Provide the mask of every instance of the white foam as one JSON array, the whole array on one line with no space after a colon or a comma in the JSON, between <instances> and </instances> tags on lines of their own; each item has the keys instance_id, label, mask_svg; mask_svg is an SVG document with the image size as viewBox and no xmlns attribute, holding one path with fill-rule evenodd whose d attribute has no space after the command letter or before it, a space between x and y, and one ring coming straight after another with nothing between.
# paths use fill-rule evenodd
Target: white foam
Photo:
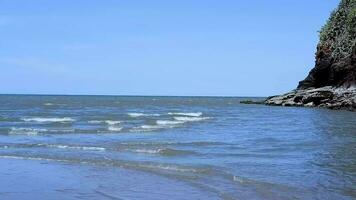
<instances>
[{"instance_id":1,"label":"white foam","mask_svg":"<svg viewBox=\"0 0 356 200\"><path fill-rule=\"evenodd\" d=\"M156 130L164 128L168 128L168 127L160 125L141 125L143 126L136 127L130 130L130 132L144 132Z\"/></svg>"},{"instance_id":2,"label":"white foam","mask_svg":"<svg viewBox=\"0 0 356 200\"><path fill-rule=\"evenodd\" d=\"M49 106L55 105L52 103L44 103L44 105Z\"/></svg>"},{"instance_id":3,"label":"white foam","mask_svg":"<svg viewBox=\"0 0 356 200\"><path fill-rule=\"evenodd\" d=\"M18 128L12 127L10 131L9 130L9 134L16 135L36 135L40 132L45 132L48 130L46 129L42 129L26 128Z\"/></svg>"},{"instance_id":4,"label":"white foam","mask_svg":"<svg viewBox=\"0 0 356 200\"><path fill-rule=\"evenodd\" d=\"M51 148L69 149L85 150L94 151L105 151L106 149L102 147L91 147L79 146L75 146L59 145L45 145Z\"/></svg>"},{"instance_id":5,"label":"white foam","mask_svg":"<svg viewBox=\"0 0 356 200\"><path fill-rule=\"evenodd\" d=\"M175 125L182 124L185 122L183 121L178 121L164 120L157 120L156 123L158 125Z\"/></svg>"},{"instance_id":6,"label":"white foam","mask_svg":"<svg viewBox=\"0 0 356 200\"><path fill-rule=\"evenodd\" d=\"M144 167L152 169L158 169L171 171L186 172L192 172L194 173L199 171L195 169L193 169L180 167L176 166L166 165L144 165L146 166L142 166Z\"/></svg>"},{"instance_id":7,"label":"white foam","mask_svg":"<svg viewBox=\"0 0 356 200\"><path fill-rule=\"evenodd\" d=\"M71 122L75 121L75 120L69 117L57 118L56 117L52 118L46 118L38 117L34 117L32 118L23 118L22 120L26 122Z\"/></svg>"},{"instance_id":8,"label":"white foam","mask_svg":"<svg viewBox=\"0 0 356 200\"><path fill-rule=\"evenodd\" d=\"M149 129L149 130L153 129L157 129L164 128L164 126L154 125L143 125L141 126L140 127L140 128L145 129Z\"/></svg>"},{"instance_id":9,"label":"white foam","mask_svg":"<svg viewBox=\"0 0 356 200\"><path fill-rule=\"evenodd\" d=\"M113 126L109 126L108 129L110 131L114 131L115 132L123 130L122 129L122 127Z\"/></svg>"},{"instance_id":10,"label":"white foam","mask_svg":"<svg viewBox=\"0 0 356 200\"><path fill-rule=\"evenodd\" d=\"M88 123L93 124L99 124L104 122L100 120L91 120L89 121L88 122Z\"/></svg>"},{"instance_id":11,"label":"white foam","mask_svg":"<svg viewBox=\"0 0 356 200\"><path fill-rule=\"evenodd\" d=\"M130 151L138 153L143 153L154 154L158 154L163 150L161 149L136 149L134 150L130 150Z\"/></svg>"},{"instance_id":12,"label":"white foam","mask_svg":"<svg viewBox=\"0 0 356 200\"><path fill-rule=\"evenodd\" d=\"M104 122L109 125L113 125L121 123L121 121L108 120L104 121Z\"/></svg>"},{"instance_id":13,"label":"white foam","mask_svg":"<svg viewBox=\"0 0 356 200\"><path fill-rule=\"evenodd\" d=\"M182 112L171 112L167 114L171 115L175 115L184 116L197 117L199 117L204 113L200 112L188 112L190 113L186 112L188 113Z\"/></svg>"},{"instance_id":14,"label":"white foam","mask_svg":"<svg viewBox=\"0 0 356 200\"><path fill-rule=\"evenodd\" d=\"M175 120L179 121L188 122L201 121L206 120L211 118L207 117L174 117Z\"/></svg>"},{"instance_id":15,"label":"white foam","mask_svg":"<svg viewBox=\"0 0 356 200\"><path fill-rule=\"evenodd\" d=\"M17 156L1 155L0 158L11 159L26 160L30 160L45 161L54 161L61 162L65 162L68 160L55 159L47 158L31 157ZM81 162L84 163L86 162Z\"/></svg>"},{"instance_id":16,"label":"white foam","mask_svg":"<svg viewBox=\"0 0 356 200\"><path fill-rule=\"evenodd\" d=\"M127 114L131 117L136 117L151 116L160 116L160 114L152 114L138 113L129 113Z\"/></svg>"},{"instance_id":17,"label":"white foam","mask_svg":"<svg viewBox=\"0 0 356 200\"><path fill-rule=\"evenodd\" d=\"M93 124L98 124L105 123L109 125L113 125L121 123L121 121L107 120L92 120L87 122Z\"/></svg>"},{"instance_id":18,"label":"white foam","mask_svg":"<svg viewBox=\"0 0 356 200\"><path fill-rule=\"evenodd\" d=\"M0 158L13 159L29 160L39 160L52 161L52 159L41 158L31 157L15 156L13 156L1 155Z\"/></svg>"}]
</instances>

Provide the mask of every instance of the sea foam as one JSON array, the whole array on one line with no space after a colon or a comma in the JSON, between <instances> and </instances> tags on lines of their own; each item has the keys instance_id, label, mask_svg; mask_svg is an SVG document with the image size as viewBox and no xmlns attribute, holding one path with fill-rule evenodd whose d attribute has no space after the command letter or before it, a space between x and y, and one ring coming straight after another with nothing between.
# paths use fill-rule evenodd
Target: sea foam
<instances>
[{"instance_id":1,"label":"sea foam","mask_svg":"<svg viewBox=\"0 0 356 200\"><path fill-rule=\"evenodd\" d=\"M93 124L98 124L105 123L109 125L115 125L121 123L121 121L107 120L91 120L87 122Z\"/></svg>"},{"instance_id":2,"label":"sea foam","mask_svg":"<svg viewBox=\"0 0 356 200\"><path fill-rule=\"evenodd\" d=\"M203 113L201 112L171 112L167 114L171 115L175 115L184 116L197 117L201 116Z\"/></svg>"},{"instance_id":3,"label":"sea foam","mask_svg":"<svg viewBox=\"0 0 356 200\"><path fill-rule=\"evenodd\" d=\"M49 145L42 145L44 146L52 148L67 149L83 150L94 151L105 151L106 149L102 147L96 147L80 146L73 146L61 145L57 145L51 144ZM40 146L42 146L41 144Z\"/></svg>"},{"instance_id":4,"label":"sea foam","mask_svg":"<svg viewBox=\"0 0 356 200\"><path fill-rule=\"evenodd\" d=\"M211 118L207 117L174 117L175 120L179 121L188 122L201 121L206 120Z\"/></svg>"},{"instance_id":5,"label":"sea foam","mask_svg":"<svg viewBox=\"0 0 356 200\"><path fill-rule=\"evenodd\" d=\"M40 123L47 122L71 122L75 121L75 120L69 117L57 118L58 117L48 118L38 117L34 117L32 118L22 118L23 121L28 122L42 122Z\"/></svg>"},{"instance_id":6,"label":"sea foam","mask_svg":"<svg viewBox=\"0 0 356 200\"><path fill-rule=\"evenodd\" d=\"M47 130L48 129L43 129L27 128L20 128L12 127L9 132L9 134L14 135L36 135L40 132L46 132Z\"/></svg>"},{"instance_id":7,"label":"sea foam","mask_svg":"<svg viewBox=\"0 0 356 200\"><path fill-rule=\"evenodd\" d=\"M158 125L174 125L183 124L184 122L183 121L179 121L165 120L157 120L156 123Z\"/></svg>"},{"instance_id":8,"label":"sea foam","mask_svg":"<svg viewBox=\"0 0 356 200\"><path fill-rule=\"evenodd\" d=\"M160 116L160 114L152 114L138 113L129 113L127 114L131 117L137 117L152 116Z\"/></svg>"},{"instance_id":9,"label":"sea foam","mask_svg":"<svg viewBox=\"0 0 356 200\"><path fill-rule=\"evenodd\" d=\"M108 129L110 131L117 132L122 130L124 128L115 126L109 126Z\"/></svg>"}]
</instances>

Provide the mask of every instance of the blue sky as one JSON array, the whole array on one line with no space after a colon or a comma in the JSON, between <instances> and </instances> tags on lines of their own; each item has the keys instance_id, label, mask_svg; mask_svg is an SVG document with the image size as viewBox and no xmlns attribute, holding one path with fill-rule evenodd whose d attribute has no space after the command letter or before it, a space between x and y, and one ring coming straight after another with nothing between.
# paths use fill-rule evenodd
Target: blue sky
<instances>
[{"instance_id":1,"label":"blue sky","mask_svg":"<svg viewBox=\"0 0 356 200\"><path fill-rule=\"evenodd\" d=\"M320 27L324 24L330 13L338 5L338 0L196 0L105 0L101 1L93 0L0 0L0 93L53 94L104 94L127 95L212 95L235 96L266 96L286 92L296 87L299 81L303 79L314 64L314 56Z\"/></svg>"}]
</instances>

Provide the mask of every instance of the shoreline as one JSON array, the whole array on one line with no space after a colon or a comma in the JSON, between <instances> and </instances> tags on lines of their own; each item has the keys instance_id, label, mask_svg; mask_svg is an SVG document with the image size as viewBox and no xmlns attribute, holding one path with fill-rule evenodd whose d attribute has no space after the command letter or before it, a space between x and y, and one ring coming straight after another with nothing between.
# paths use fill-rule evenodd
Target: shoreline
<instances>
[{"instance_id":1,"label":"shoreline","mask_svg":"<svg viewBox=\"0 0 356 200\"><path fill-rule=\"evenodd\" d=\"M218 197L208 191L203 191L186 183L161 176L131 169L115 168L104 166L88 165L42 160L13 159L11 158L0 158L0 196L5 199L19 200L26 199L55 199L61 200L62 199L71 200L83 198L88 199L164 199L193 199L205 196L205 199L218 199Z\"/></svg>"}]
</instances>

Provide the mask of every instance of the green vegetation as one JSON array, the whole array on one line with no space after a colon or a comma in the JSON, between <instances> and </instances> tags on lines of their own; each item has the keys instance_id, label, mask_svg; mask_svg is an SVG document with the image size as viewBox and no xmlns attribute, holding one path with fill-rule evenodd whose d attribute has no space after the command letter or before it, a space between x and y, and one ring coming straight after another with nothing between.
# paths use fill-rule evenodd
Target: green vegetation
<instances>
[{"instance_id":1,"label":"green vegetation","mask_svg":"<svg viewBox=\"0 0 356 200\"><path fill-rule=\"evenodd\" d=\"M341 1L337 9L332 12L330 17L327 23L322 28L320 32L320 41L319 45L325 46L331 49L332 57L337 60L344 58L351 54L352 50L356 43L356 0L341 0Z\"/></svg>"}]
</instances>

